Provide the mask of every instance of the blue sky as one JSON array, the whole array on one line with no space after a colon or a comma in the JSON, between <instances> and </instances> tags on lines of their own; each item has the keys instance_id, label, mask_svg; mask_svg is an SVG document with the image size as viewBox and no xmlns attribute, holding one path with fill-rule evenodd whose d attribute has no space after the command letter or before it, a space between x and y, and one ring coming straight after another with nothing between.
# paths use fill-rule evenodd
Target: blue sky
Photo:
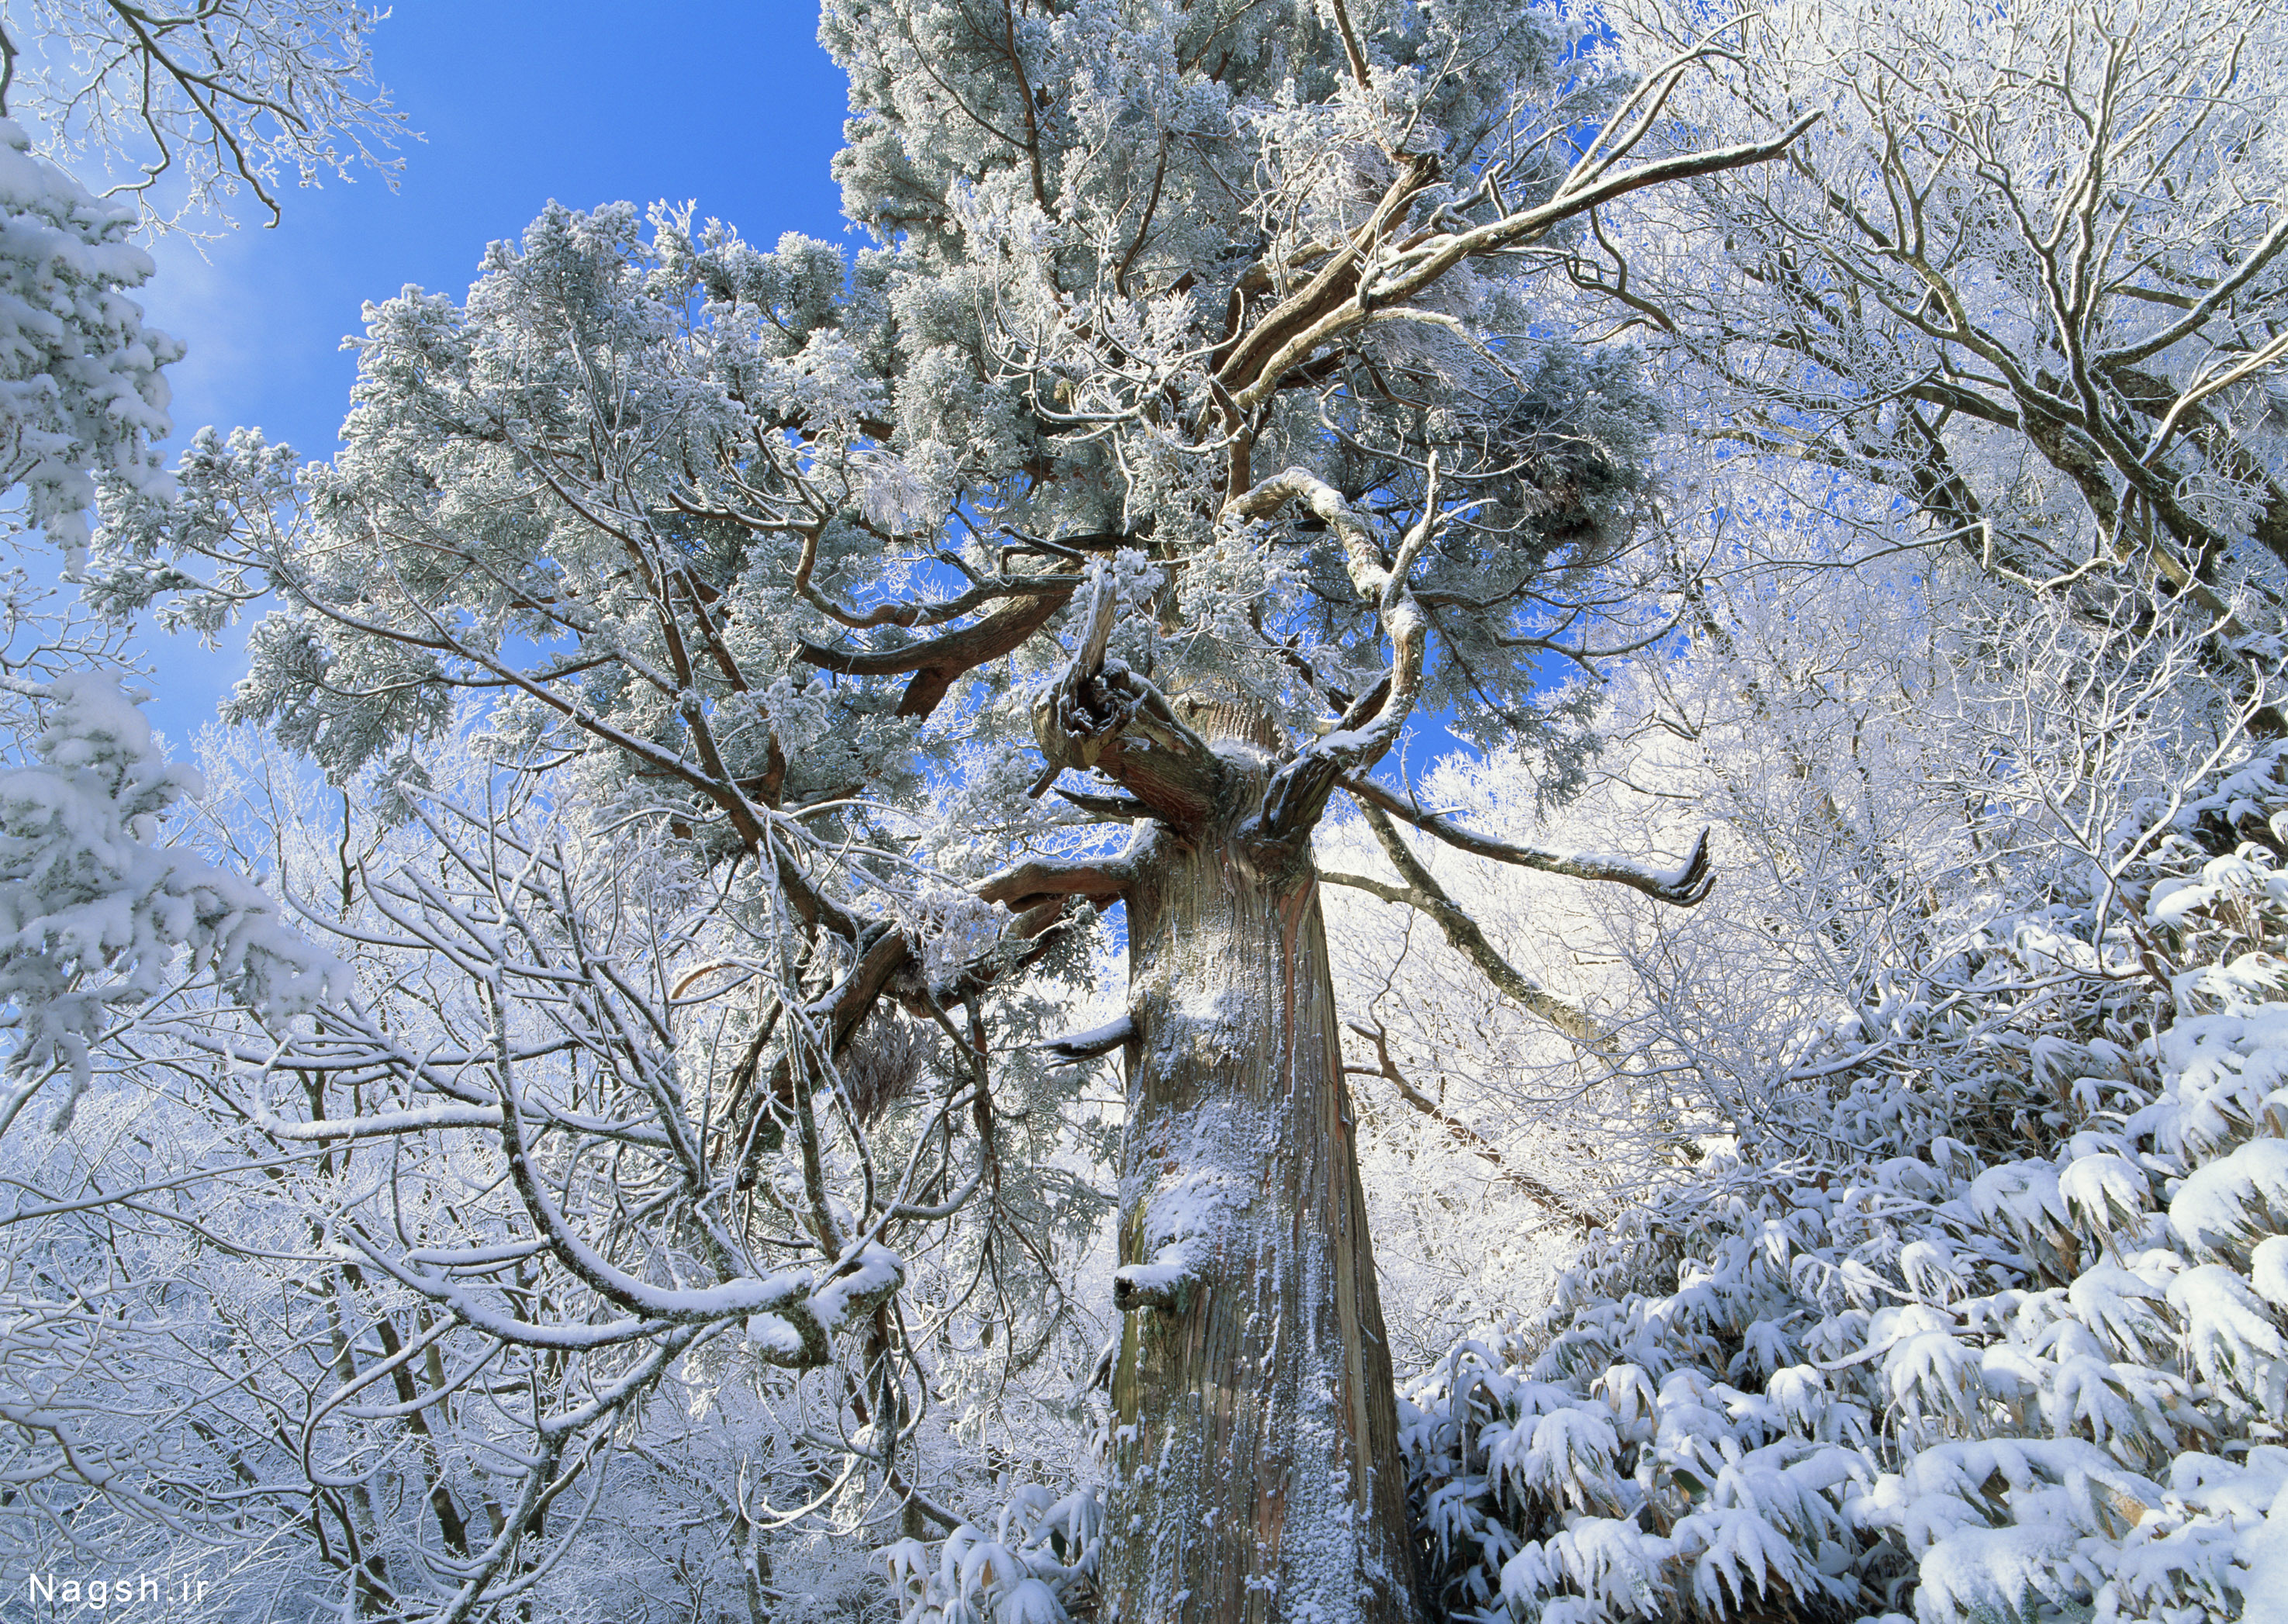
<instances>
[{"instance_id":1,"label":"blue sky","mask_svg":"<svg viewBox=\"0 0 2288 1624\"><path fill-rule=\"evenodd\" d=\"M242 227L201 249L178 238L156 245L160 273L141 294L149 321L187 341L189 355L171 368L177 433L164 448L171 456L200 425L254 425L312 458L332 454L355 367L340 341L361 329L360 306L413 282L433 291L464 292L489 242L515 236L549 199L582 209L613 201L689 200L765 244L790 229L846 242L828 162L839 145L846 83L814 41L816 11L810 0L652 0L640 9L577 0L401 0L373 37L378 74L424 139L404 143L405 165L394 193L377 176L287 194L279 227ZM154 718L175 741L187 741L244 667L236 639L220 652L155 634L146 646L157 671Z\"/></svg>"}]
</instances>

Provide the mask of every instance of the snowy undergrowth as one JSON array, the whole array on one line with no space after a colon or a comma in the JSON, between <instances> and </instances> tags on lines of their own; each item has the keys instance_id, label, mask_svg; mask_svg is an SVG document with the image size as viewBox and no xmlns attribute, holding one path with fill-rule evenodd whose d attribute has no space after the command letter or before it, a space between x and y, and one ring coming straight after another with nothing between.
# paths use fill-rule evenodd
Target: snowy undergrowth
<instances>
[{"instance_id":1,"label":"snowy undergrowth","mask_svg":"<svg viewBox=\"0 0 2288 1624\"><path fill-rule=\"evenodd\" d=\"M989 1532L966 1523L933 1546L911 1539L900 1541L885 1553L894 1596L908 1624L1063 1624L1069 1604L1092 1596L1100 1548L1100 1503L1092 1486L1059 1496L1035 1484L1015 1490Z\"/></svg>"},{"instance_id":2,"label":"snowy undergrowth","mask_svg":"<svg viewBox=\"0 0 2288 1624\"><path fill-rule=\"evenodd\" d=\"M2173 816L2133 818L2116 836L2117 885L1998 917L1978 940L1797 1067L1771 1113L1744 1129L1738 1154L1704 1166L1592 1242L1538 1320L1505 1324L1459 1344L1401 1408L1435 1613L1567 1624L1630 1619L1918 1617L1924 1624L2288 1618L2288 1447L2282 1446L2288 1284L2288 754L2274 747Z\"/></svg>"}]
</instances>

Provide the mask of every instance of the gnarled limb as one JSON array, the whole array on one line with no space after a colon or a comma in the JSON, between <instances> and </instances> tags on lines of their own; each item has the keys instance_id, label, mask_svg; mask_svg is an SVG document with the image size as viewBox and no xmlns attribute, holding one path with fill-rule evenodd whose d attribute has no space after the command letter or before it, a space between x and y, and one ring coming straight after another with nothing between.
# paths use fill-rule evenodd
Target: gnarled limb
<instances>
[{"instance_id":1,"label":"gnarled limb","mask_svg":"<svg viewBox=\"0 0 2288 1624\"><path fill-rule=\"evenodd\" d=\"M1442 814L1431 813L1367 779L1351 774L1339 780L1368 816L1372 828L1376 812L1393 815L1457 848L1490 860L1569 876L1625 884L1660 901L1680 907L1695 907L1712 891L1715 877L1709 854L1709 831L1704 829L1683 865L1672 869L1656 869L1613 853L1567 852L1503 842L1466 828Z\"/></svg>"},{"instance_id":2,"label":"gnarled limb","mask_svg":"<svg viewBox=\"0 0 2288 1624\"><path fill-rule=\"evenodd\" d=\"M1369 805L1361 811L1405 883L1395 887L1366 876L1323 872L1322 880L1364 891L1385 900L1414 907L1437 923L1450 944L1484 973L1496 988L1583 1046L1608 1052L1612 1040L1593 1017L1553 994L1518 971L1492 945L1477 923L1447 894L1378 810Z\"/></svg>"},{"instance_id":3,"label":"gnarled limb","mask_svg":"<svg viewBox=\"0 0 2288 1624\"><path fill-rule=\"evenodd\" d=\"M1069 584L1037 577L980 578L954 555L942 554L972 576L971 589L951 598L932 602L894 598L862 612L836 603L813 585L818 542L823 525L814 525L803 528L804 547L794 574L794 589L800 597L842 626L856 631L889 624L907 629L943 625L997 599L1049 591L1068 595Z\"/></svg>"},{"instance_id":4,"label":"gnarled limb","mask_svg":"<svg viewBox=\"0 0 2288 1624\"><path fill-rule=\"evenodd\" d=\"M1151 815L1180 828L1195 827L1210 815L1220 795L1226 769L1203 736L1182 719L1151 682L1106 654L1117 599L1111 574L1100 562L1092 570L1088 614L1079 643L1056 683L1043 691L1033 706L1033 732L1047 765L1033 793L1044 791L1063 770L1092 767L1116 780Z\"/></svg>"},{"instance_id":5,"label":"gnarled limb","mask_svg":"<svg viewBox=\"0 0 2288 1624\"><path fill-rule=\"evenodd\" d=\"M1036 633L1065 606L1078 581L1067 585L1031 590L997 608L970 626L900 648L878 652L834 650L806 641L798 642L794 655L806 663L842 675L866 676L913 673L897 712L900 717L927 717L962 675L1014 651Z\"/></svg>"}]
</instances>

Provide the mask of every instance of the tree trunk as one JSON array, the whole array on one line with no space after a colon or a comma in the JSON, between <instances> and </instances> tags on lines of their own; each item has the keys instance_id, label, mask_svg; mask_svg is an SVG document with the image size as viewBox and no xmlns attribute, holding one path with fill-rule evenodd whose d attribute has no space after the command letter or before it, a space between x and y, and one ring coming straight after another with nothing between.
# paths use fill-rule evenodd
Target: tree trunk
<instances>
[{"instance_id":1,"label":"tree trunk","mask_svg":"<svg viewBox=\"0 0 2288 1624\"><path fill-rule=\"evenodd\" d=\"M1193 841L1164 828L1135 867L1128 902L1132 999L1117 1303L1126 1311L1112 1392L1116 1414L1103 1575L1107 1619L1130 1624L1378 1620L1411 1624L1418 1606L1389 1353L1376 1286L1323 920L1307 846L1267 873L1239 832L1261 799L1266 772L1226 742L1228 793ZM1251 732L1238 717L1201 718L1209 734Z\"/></svg>"}]
</instances>

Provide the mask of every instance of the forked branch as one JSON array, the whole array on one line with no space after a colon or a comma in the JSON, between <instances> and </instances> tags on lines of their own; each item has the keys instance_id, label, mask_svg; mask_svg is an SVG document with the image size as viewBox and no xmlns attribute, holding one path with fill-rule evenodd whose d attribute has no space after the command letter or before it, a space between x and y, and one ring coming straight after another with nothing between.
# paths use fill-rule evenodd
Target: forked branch
<instances>
[{"instance_id":1,"label":"forked branch","mask_svg":"<svg viewBox=\"0 0 2288 1624\"><path fill-rule=\"evenodd\" d=\"M1362 806L1362 815L1404 883L1397 888L1362 876L1327 872L1321 878L1417 908L1436 923L1450 945L1485 974L1498 991L1556 1027L1575 1042L1602 1052L1610 1050L1611 1037L1593 1016L1553 994L1517 970L1493 946L1476 922L1447 893L1377 807Z\"/></svg>"}]
</instances>

